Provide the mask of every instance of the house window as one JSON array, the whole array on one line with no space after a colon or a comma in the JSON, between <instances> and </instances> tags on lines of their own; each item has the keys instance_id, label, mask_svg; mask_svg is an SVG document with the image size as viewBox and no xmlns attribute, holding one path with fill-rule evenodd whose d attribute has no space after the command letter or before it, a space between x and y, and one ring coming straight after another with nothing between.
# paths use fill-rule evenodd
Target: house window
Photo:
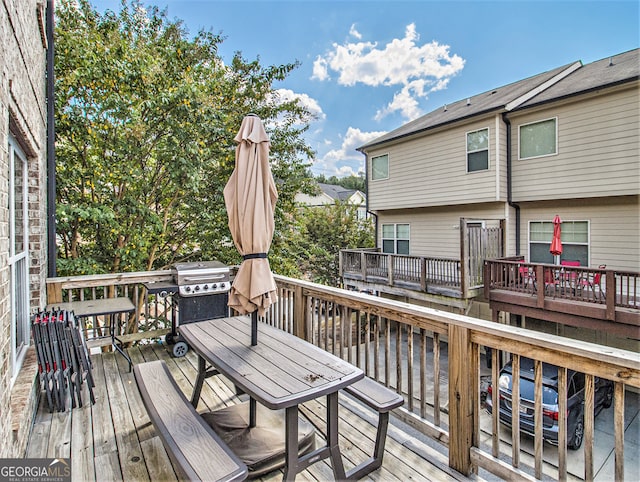
<instances>
[{"instance_id":1,"label":"house window","mask_svg":"<svg viewBox=\"0 0 640 482\"><path fill-rule=\"evenodd\" d=\"M582 266L589 266L589 221L563 221L561 227L561 237L563 249L561 260L572 260L579 261ZM529 246L530 262L535 263L546 263L550 264L554 263L554 257L550 252L551 241L553 234L553 221L537 221L529 223Z\"/></svg>"},{"instance_id":2,"label":"house window","mask_svg":"<svg viewBox=\"0 0 640 482\"><path fill-rule=\"evenodd\" d=\"M525 159L557 154L557 119L554 118L519 126L519 159Z\"/></svg>"},{"instance_id":3,"label":"house window","mask_svg":"<svg viewBox=\"0 0 640 482\"><path fill-rule=\"evenodd\" d=\"M371 179L374 180L388 179L389 175L389 158L388 154L384 154L384 155L372 157L371 162L372 169L371 174Z\"/></svg>"},{"instance_id":4,"label":"house window","mask_svg":"<svg viewBox=\"0 0 640 482\"><path fill-rule=\"evenodd\" d=\"M10 303L11 333L11 375L13 381L17 375L27 348L29 344L29 312L28 267L29 263L28 254L28 203L27 197L28 173L26 157L13 137L9 136L9 229L9 257L8 261L10 273Z\"/></svg>"},{"instance_id":5,"label":"house window","mask_svg":"<svg viewBox=\"0 0 640 482\"><path fill-rule=\"evenodd\" d=\"M382 250L384 253L397 254L402 254L409 255L410 228L410 224L382 224Z\"/></svg>"},{"instance_id":6,"label":"house window","mask_svg":"<svg viewBox=\"0 0 640 482\"><path fill-rule=\"evenodd\" d=\"M489 129L482 129L477 131L467 133L467 171L472 172L484 170L487 170L489 166Z\"/></svg>"}]
</instances>

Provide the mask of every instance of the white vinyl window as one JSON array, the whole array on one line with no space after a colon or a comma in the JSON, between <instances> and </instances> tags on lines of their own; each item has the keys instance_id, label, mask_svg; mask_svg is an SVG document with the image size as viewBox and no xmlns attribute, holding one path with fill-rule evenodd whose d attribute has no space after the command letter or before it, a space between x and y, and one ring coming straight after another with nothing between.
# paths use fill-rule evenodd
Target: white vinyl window
<instances>
[{"instance_id":1,"label":"white vinyl window","mask_svg":"<svg viewBox=\"0 0 640 482\"><path fill-rule=\"evenodd\" d=\"M382 250L384 253L409 255L410 239L410 224L382 224Z\"/></svg>"},{"instance_id":2,"label":"white vinyl window","mask_svg":"<svg viewBox=\"0 0 640 482\"><path fill-rule=\"evenodd\" d=\"M372 157L371 162L371 180L377 180L388 179L389 175L389 155L387 154L378 156Z\"/></svg>"},{"instance_id":3,"label":"white vinyl window","mask_svg":"<svg viewBox=\"0 0 640 482\"><path fill-rule=\"evenodd\" d=\"M579 261L581 266L589 266L589 221L563 221L561 225L561 238L563 250L560 260L566 260ZM554 264L554 258L550 251L551 242L553 234L553 221L531 221L529 224L529 246L530 262L535 263L543 263Z\"/></svg>"},{"instance_id":4,"label":"white vinyl window","mask_svg":"<svg viewBox=\"0 0 640 482\"><path fill-rule=\"evenodd\" d=\"M488 170L489 166L489 129L488 128L470 132L466 134L467 139L467 172L473 172L485 170Z\"/></svg>"},{"instance_id":5,"label":"white vinyl window","mask_svg":"<svg viewBox=\"0 0 640 482\"><path fill-rule=\"evenodd\" d=\"M553 118L533 123L521 125L519 128L519 159L525 159L557 154L557 118Z\"/></svg>"},{"instance_id":6,"label":"white vinyl window","mask_svg":"<svg viewBox=\"0 0 640 482\"><path fill-rule=\"evenodd\" d=\"M30 340L29 309L29 291L28 268L29 264L28 247L28 200L27 196L28 178L28 169L26 157L13 136L9 136L8 150L9 154L9 260L10 276L10 306L11 328L11 379L13 384L18 373Z\"/></svg>"}]
</instances>

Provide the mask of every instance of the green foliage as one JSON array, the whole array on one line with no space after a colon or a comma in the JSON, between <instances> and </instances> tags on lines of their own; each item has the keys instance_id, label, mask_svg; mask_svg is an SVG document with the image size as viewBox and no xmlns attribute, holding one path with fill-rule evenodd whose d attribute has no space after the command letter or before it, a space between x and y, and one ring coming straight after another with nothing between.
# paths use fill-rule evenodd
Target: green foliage
<instances>
[{"instance_id":1,"label":"green foliage","mask_svg":"<svg viewBox=\"0 0 640 482\"><path fill-rule=\"evenodd\" d=\"M300 219L301 227L297 255L300 260L300 265L305 275L313 281L333 286L340 286L339 267L339 253L341 249L351 249L373 247L375 242L374 229L370 219L358 220L357 206L350 203L336 202L336 204L317 207L302 207Z\"/></svg>"},{"instance_id":2,"label":"green foliage","mask_svg":"<svg viewBox=\"0 0 640 482\"><path fill-rule=\"evenodd\" d=\"M328 178L323 175L319 175L314 178L319 183L321 183L341 186L347 189L358 190L364 193L366 192L366 189L364 173L360 173L360 175L356 176L350 176L339 178L336 176L332 176Z\"/></svg>"},{"instance_id":3,"label":"green foliage","mask_svg":"<svg viewBox=\"0 0 640 482\"><path fill-rule=\"evenodd\" d=\"M311 114L296 102L281 102L272 85L284 79L299 64L263 67L258 60L246 61L239 53L226 65L216 53L223 37L202 31L191 39L180 21L168 21L166 13L154 7L143 8L139 1L123 2L120 13L99 14L87 0L59 0L56 4L56 24L55 37L58 273L64 275L160 269L182 260L215 259L231 264L240 261L229 234L222 191L234 167L235 146L234 139L244 115L252 111L262 117L271 139L271 162L280 197L276 210L276 232L270 258L275 271L291 275L297 270L288 264L285 239L292 230L295 192L311 189L306 171L312 152L301 138Z\"/></svg>"}]
</instances>

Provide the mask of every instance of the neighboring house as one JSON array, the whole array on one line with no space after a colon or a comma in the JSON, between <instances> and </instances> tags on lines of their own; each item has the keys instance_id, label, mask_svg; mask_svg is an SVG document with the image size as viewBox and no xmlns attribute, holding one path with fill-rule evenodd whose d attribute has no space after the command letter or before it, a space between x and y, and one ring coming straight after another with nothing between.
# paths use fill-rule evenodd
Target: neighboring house
<instances>
[{"instance_id":1,"label":"neighboring house","mask_svg":"<svg viewBox=\"0 0 640 482\"><path fill-rule=\"evenodd\" d=\"M553 263L553 258L549 252L555 214L562 219L564 251L561 259L578 260L583 267L605 265L610 269L640 271L640 123L639 96L640 50L635 49L585 65L579 61L441 107L358 148L366 155L368 209L377 220L377 244L383 252L461 259L461 225L467 229L499 223L503 232L502 256L523 255L526 261L534 263Z\"/></svg>"},{"instance_id":2,"label":"neighboring house","mask_svg":"<svg viewBox=\"0 0 640 482\"><path fill-rule=\"evenodd\" d=\"M348 189L338 185L327 184L323 183L318 183L320 193L314 196L298 193L295 198L297 204L316 207L334 204L338 201L358 206L358 219L366 219L367 215L366 208L366 198L365 194L358 190Z\"/></svg>"},{"instance_id":3,"label":"neighboring house","mask_svg":"<svg viewBox=\"0 0 640 482\"><path fill-rule=\"evenodd\" d=\"M0 326L0 428L0 458L24 456L27 441L38 399L34 382L37 369L34 350L30 345L30 314L44 307L47 264L46 207L47 121L46 86L46 57L47 49L45 0L4 0L0 5L0 200Z\"/></svg>"}]
</instances>

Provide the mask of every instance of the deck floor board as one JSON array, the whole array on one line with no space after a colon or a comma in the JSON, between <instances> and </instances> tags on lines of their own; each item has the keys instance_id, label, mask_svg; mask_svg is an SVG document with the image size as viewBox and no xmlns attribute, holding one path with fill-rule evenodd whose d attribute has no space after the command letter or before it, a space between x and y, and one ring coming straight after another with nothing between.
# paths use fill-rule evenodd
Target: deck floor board
<instances>
[{"instance_id":1,"label":"deck floor board","mask_svg":"<svg viewBox=\"0 0 640 482\"><path fill-rule=\"evenodd\" d=\"M27 457L72 457L72 480L77 481L176 481L176 476L169 458L147 415L127 364L121 356L112 352L92 354L96 404L89 405L86 385L83 394L84 406L58 413L50 414L44 395L41 399L27 450ZM427 445L406 436L406 440L419 445L418 450L403 445L405 438L392 415L383 466L363 480L380 481L413 480L455 480L450 470L433 460L442 462L443 455ZM347 469L365 460L372 452L378 416L358 402L340 394L340 442ZM165 361L181 389L190 398L197 370L197 358L191 350L183 358L173 358L166 346L159 344L131 347L128 352L135 364L160 358ZM233 385L221 375L206 379L198 411L216 409L238 403L247 396L236 395ZM300 410L316 428L317 443L322 443L326 407L324 399L307 402ZM311 466L296 478L301 481L319 481L330 480L334 477L330 465L326 460ZM265 482L282 480L283 473L280 469L258 479Z\"/></svg>"}]
</instances>

